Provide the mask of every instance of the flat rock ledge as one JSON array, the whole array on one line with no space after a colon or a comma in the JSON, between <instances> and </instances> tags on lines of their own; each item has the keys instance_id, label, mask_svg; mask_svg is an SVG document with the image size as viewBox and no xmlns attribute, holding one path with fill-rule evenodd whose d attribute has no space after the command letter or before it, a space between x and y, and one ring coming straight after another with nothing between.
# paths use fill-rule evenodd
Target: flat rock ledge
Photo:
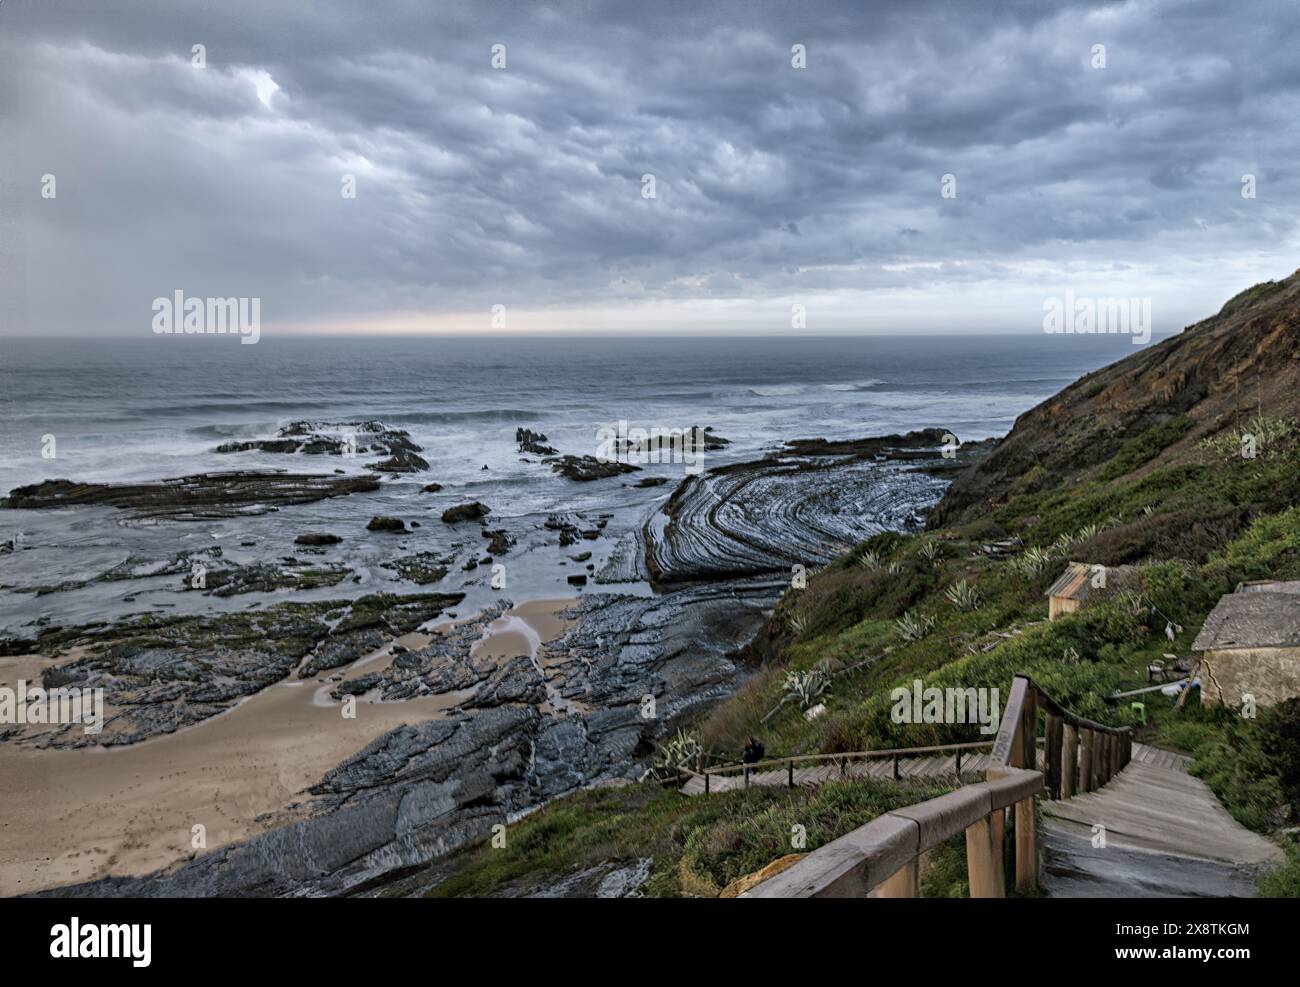
<instances>
[{"instance_id":1,"label":"flat rock ledge","mask_svg":"<svg viewBox=\"0 0 1300 987\"><path fill-rule=\"evenodd\" d=\"M244 470L214 472L141 483L82 483L67 479L53 479L11 490L9 496L0 500L0 508L39 510L90 505L103 505L129 511L140 517L164 517L176 520L208 519L269 513L284 505L308 503L332 497L379 490L380 480L372 475L296 474L281 470Z\"/></svg>"}]
</instances>

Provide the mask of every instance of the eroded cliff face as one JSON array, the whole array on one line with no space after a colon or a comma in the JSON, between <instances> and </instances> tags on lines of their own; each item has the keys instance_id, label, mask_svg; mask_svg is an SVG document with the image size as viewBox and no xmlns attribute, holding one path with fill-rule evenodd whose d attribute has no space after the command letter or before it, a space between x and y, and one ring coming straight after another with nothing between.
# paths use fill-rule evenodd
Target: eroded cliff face
<instances>
[{"instance_id":1,"label":"eroded cliff face","mask_svg":"<svg viewBox=\"0 0 1300 987\"><path fill-rule=\"evenodd\" d=\"M1140 468L1149 469L1176 461L1202 438L1233 426L1239 415L1243 426L1261 410L1269 417L1300 416L1300 275L1299 271L1283 281L1258 284L1227 301L1220 312L1163 341L1085 376L1023 415L987 459L959 474L927 521L930 529L960 525L976 520L1015 495L1050 489L1094 476L1126 444L1154 427L1186 416L1190 420L1177 438Z\"/></svg>"}]
</instances>

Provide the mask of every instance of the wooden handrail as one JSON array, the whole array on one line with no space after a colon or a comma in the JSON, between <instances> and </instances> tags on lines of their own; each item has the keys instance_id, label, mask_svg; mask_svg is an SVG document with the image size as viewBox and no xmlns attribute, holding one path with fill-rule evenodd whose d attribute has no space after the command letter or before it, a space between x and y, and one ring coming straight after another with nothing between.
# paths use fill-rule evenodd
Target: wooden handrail
<instances>
[{"instance_id":1,"label":"wooden handrail","mask_svg":"<svg viewBox=\"0 0 1300 987\"><path fill-rule=\"evenodd\" d=\"M1022 719L1023 713L1029 709L1043 709L1045 713L1060 717L1064 723L1075 728L1110 734L1123 734L1132 730L1126 727L1120 728L1107 726L1068 711L1049 695L1027 675L1017 675L1013 681L994 746L994 757L1003 763L1009 763L1007 759L1011 753L1011 744L1016 730Z\"/></svg>"},{"instance_id":2,"label":"wooden handrail","mask_svg":"<svg viewBox=\"0 0 1300 987\"><path fill-rule=\"evenodd\" d=\"M701 777L706 774L714 776L738 773L766 768L773 769L786 766L793 763L836 763L847 760L878 758L987 748L993 745L993 740L958 744L940 745L906 748L897 748L827 754L793 755L746 764L731 764L708 768L702 772L682 766L681 771L692 776Z\"/></svg>"},{"instance_id":3,"label":"wooden handrail","mask_svg":"<svg viewBox=\"0 0 1300 987\"><path fill-rule=\"evenodd\" d=\"M802 857L796 864L745 893L742 897L914 897L918 893L921 855L964 830L971 897L1005 897L1002 851L1008 808L1014 806L1015 846L1015 882L1018 890L1031 890L1038 884L1035 797L1064 798L1102 786L1124 767L1131 757L1132 729L1106 726L1070 713L1027 676L1016 675L993 746L994 765L986 771L987 780L907 808L890 812ZM1039 707L1045 711L1044 770L1037 769ZM917 752L940 748L912 748Z\"/></svg>"},{"instance_id":4,"label":"wooden handrail","mask_svg":"<svg viewBox=\"0 0 1300 987\"><path fill-rule=\"evenodd\" d=\"M1043 779L1041 772L1009 768L1000 777L964 787L934 799L888 813L809 854L788 869L750 890L742 897L761 898L784 897L862 897L916 861L919 856L972 827L987 826L990 815L1002 812L1007 807L1030 799L1042 789Z\"/></svg>"}]
</instances>

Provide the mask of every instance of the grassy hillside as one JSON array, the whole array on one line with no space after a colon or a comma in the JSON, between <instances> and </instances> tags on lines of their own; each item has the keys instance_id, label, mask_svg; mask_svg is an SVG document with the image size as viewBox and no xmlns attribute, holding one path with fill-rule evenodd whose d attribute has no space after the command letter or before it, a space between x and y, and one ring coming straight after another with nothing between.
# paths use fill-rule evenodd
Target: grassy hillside
<instances>
[{"instance_id":1,"label":"grassy hillside","mask_svg":"<svg viewBox=\"0 0 1300 987\"><path fill-rule=\"evenodd\" d=\"M1104 701L1113 691L1147 685L1145 667L1167 653L1183 656L1218 597L1248 578L1300 579L1300 276L1248 290L1183 334L1088 376L1025 415L987 459L958 477L922 535L879 534L785 595L762 639L750 647L763 663L746 685L695 725L693 734L709 751L735 757L749 734L763 737L769 756L986 740L974 725L898 724L890 717L890 690L898 685L1009 688L1014 673L1029 673L1067 707L1104 723L1136 725L1144 738L1194 754L1193 772L1204 778L1243 825L1271 832L1300 823L1300 702L1291 701L1248 720L1230 710L1203 710L1194 701L1180 712L1158 693L1146 696L1147 725L1128 706ZM854 800L853 784L816 794L760 793L692 801L670 792L590 794L559 801L519 826L524 835L553 825L564 839L530 842L509 857L485 849L448 864L457 876L439 887L442 893L498 891L528 873L589 864L596 857L652 856L651 894L705 894L780 855L790 820L816 814L820 798ZM1044 592L1069 560L1137 567L1122 592L1050 624ZM889 801L889 793L864 789L865 811L819 816L818 841L832 838ZM1291 848L1292 864L1261 886L1267 894L1300 894L1300 852ZM962 875L950 867L935 893L961 892ZM999 558L983 552L983 545L1017 539L1020 547ZM1241 456L1243 431L1253 437L1255 457ZM804 709L817 704L825 711L809 720ZM617 831L604 842L593 833Z\"/></svg>"}]
</instances>

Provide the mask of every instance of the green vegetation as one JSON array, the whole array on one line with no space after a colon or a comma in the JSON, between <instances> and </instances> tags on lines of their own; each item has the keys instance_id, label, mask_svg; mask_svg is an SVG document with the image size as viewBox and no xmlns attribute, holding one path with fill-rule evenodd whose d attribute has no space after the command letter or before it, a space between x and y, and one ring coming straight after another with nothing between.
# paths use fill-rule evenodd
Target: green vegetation
<instances>
[{"instance_id":1,"label":"green vegetation","mask_svg":"<svg viewBox=\"0 0 1300 987\"><path fill-rule=\"evenodd\" d=\"M1114 457L1104 465L1098 474L1098 479L1105 482L1117 479L1134 471L1156 457L1168 447L1186 434L1193 424L1192 419L1184 415L1151 427L1124 445Z\"/></svg>"},{"instance_id":2,"label":"green vegetation","mask_svg":"<svg viewBox=\"0 0 1300 987\"><path fill-rule=\"evenodd\" d=\"M1287 856L1286 863L1279 868L1262 876L1257 886L1260 897L1287 898L1300 898L1300 846L1293 841L1284 846Z\"/></svg>"},{"instance_id":3,"label":"green vegetation","mask_svg":"<svg viewBox=\"0 0 1300 987\"><path fill-rule=\"evenodd\" d=\"M698 731L708 750L733 752L749 733L762 733L770 755L872 749L988 739L971 726L893 723L890 691L920 678L924 686L1008 688L1014 673L1029 673L1070 709L1108 724L1140 726L1132 709L1103 699L1113 692L1147 685L1145 667L1169 653L1188 654L1193 637L1220 596L1245 579L1300 577L1300 448L1276 443L1269 457L1221 461L1206 447L1140 477L1131 475L1188 430L1186 421L1174 420L1144 432L1119 454L1130 471L1108 482L1099 479L1014 498L983 522L941 532L943 556L926 563L919 546L931 540L888 534L871 539L786 598L777 615L797 605L806 632L776 648L775 664L787 671L823 663L840 671L820 698L828 712L810 723L794 710L780 709L764 724L758 718L776 705L770 675L758 675L708 716ZM1280 738L1300 736L1300 726L1288 703L1248 721L1231 711L1203 709L1194 701L1179 711L1157 693L1144 699L1151 721L1140 730L1145 739L1193 754L1193 767L1243 824L1267 832L1300 804L1296 754ZM1043 593L1067 559L1137 564L1137 576L1124 590L1073 615L1048 624ZM993 560L979 552L981 541L1017 535L1028 547L1012 560ZM953 858L954 877L937 868L926 880L931 893L960 892L964 863ZM1290 886L1283 871L1265 886L1271 894L1300 883L1294 862Z\"/></svg>"},{"instance_id":4,"label":"green vegetation","mask_svg":"<svg viewBox=\"0 0 1300 987\"><path fill-rule=\"evenodd\" d=\"M1148 721L1142 724L1128 704L1107 703L1110 693L1147 685L1146 668L1169 652L1184 655L1219 596L1250 578L1300 579L1300 428L1287 418L1260 422L1261 454L1242 458L1237 433L1229 428L1196 444L1183 442L1197 423L1179 415L1141 431L1095 472L1063 483L1038 464L1016 478L1004 501L976 521L917 536L880 533L787 593L770 622L771 642L763 664L736 694L715 706L689 730L705 751L734 759L750 734L763 738L769 757L988 740L977 725L895 723L890 692L900 686L1008 689L1015 673L1028 673L1068 708L1104 723L1138 727L1140 738L1192 754L1192 766L1242 824L1267 833L1300 822L1300 703L1290 701L1247 720L1230 710L1205 709L1194 699L1180 710L1158 692L1143 697ZM761 790L691 799L648 786L591 792L559 800L513 827L509 850L482 849L456 858L437 894L493 893L541 877L569 874L602 862L654 857L648 894L716 894L728 883L789 852L789 826L807 825L809 850L901 802L929 797L919 789L845 782L812 792ZM1120 591L1049 624L1044 593L1068 560L1137 567ZM959 895L966 892L964 849L957 840L933 852L922 885L927 896ZM1289 863L1263 880L1261 894L1300 895L1300 847L1288 845ZM1016 537L1026 546L1011 558L991 556L982 546ZM814 700L826 707L811 721L803 713Z\"/></svg>"},{"instance_id":5,"label":"green vegetation","mask_svg":"<svg viewBox=\"0 0 1300 987\"><path fill-rule=\"evenodd\" d=\"M447 897L533 890L598 865L654 858L649 881L641 892L651 896L717 896L728 884L791 852L801 826L810 851L888 811L943 794L947 789L936 785L905 785L867 780L829 783L816 789L759 788L695 798L649 784L591 790L558 801L508 827L504 849L485 845L449 860L442 880L428 892L430 896Z\"/></svg>"},{"instance_id":6,"label":"green vegetation","mask_svg":"<svg viewBox=\"0 0 1300 987\"><path fill-rule=\"evenodd\" d=\"M1264 298L1285 287L1287 281L1268 281L1259 283L1239 293L1224 304L1219 314L1221 316L1225 316L1252 306Z\"/></svg>"}]
</instances>

